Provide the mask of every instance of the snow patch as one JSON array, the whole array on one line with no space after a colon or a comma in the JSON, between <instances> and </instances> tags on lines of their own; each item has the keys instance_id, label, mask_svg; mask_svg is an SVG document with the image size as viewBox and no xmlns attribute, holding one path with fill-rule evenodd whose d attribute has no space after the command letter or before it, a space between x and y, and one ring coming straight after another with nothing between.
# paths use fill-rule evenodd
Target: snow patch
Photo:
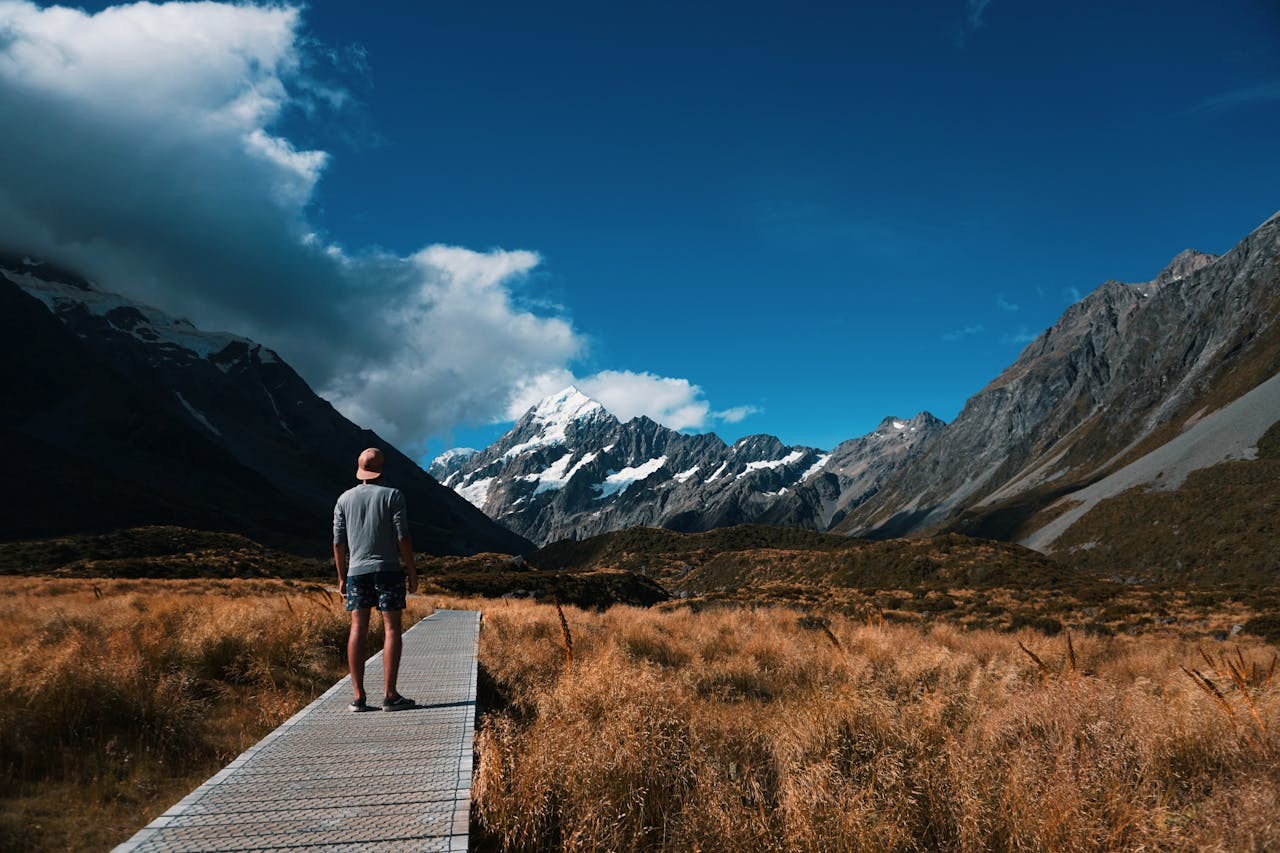
<instances>
[{"instance_id":1,"label":"snow patch","mask_svg":"<svg viewBox=\"0 0 1280 853\"><path fill-rule=\"evenodd\" d=\"M724 461L717 470L705 481L709 483L719 478L728 465L728 461Z\"/></svg>"},{"instance_id":2,"label":"snow patch","mask_svg":"<svg viewBox=\"0 0 1280 853\"><path fill-rule=\"evenodd\" d=\"M813 465L802 474L796 482L801 483L805 481L822 470L827 462L830 458L830 454L822 454L817 459Z\"/></svg>"},{"instance_id":3,"label":"snow patch","mask_svg":"<svg viewBox=\"0 0 1280 853\"><path fill-rule=\"evenodd\" d=\"M600 492L597 499L601 499L624 491L634 483L643 481L661 469L666 463L668 457L664 455L656 459L652 459L638 466L628 467L616 472L610 472L602 483L592 487Z\"/></svg>"},{"instance_id":4,"label":"snow patch","mask_svg":"<svg viewBox=\"0 0 1280 853\"><path fill-rule=\"evenodd\" d=\"M143 317L143 323L131 329L113 325L116 329L148 344L169 343L188 351L204 360L220 352L233 343L243 343L252 349L258 346L248 339L222 332L203 332L186 320L176 319L156 309L115 294L99 290L84 290L64 283L46 280L34 275L0 270L0 274L42 302L56 315L67 306L81 305L92 314L110 320L106 315L115 309L124 308L134 310Z\"/></svg>"},{"instance_id":5,"label":"snow patch","mask_svg":"<svg viewBox=\"0 0 1280 853\"><path fill-rule=\"evenodd\" d=\"M488 477L457 487L455 491L476 507L482 509L487 500L492 485L495 479L494 477Z\"/></svg>"},{"instance_id":6,"label":"snow patch","mask_svg":"<svg viewBox=\"0 0 1280 853\"><path fill-rule=\"evenodd\" d=\"M745 470L737 475L737 479L744 477L757 470L768 469L774 469L791 465L799 461L806 455L804 451L796 450L788 454L783 458L778 460L764 461L759 461L747 463Z\"/></svg>"},{"instance_id":7,"label":"snow patch","mask_svg":"<svg viewBox=\"0 0 1280 853\"><path fill-rule=\"evenodd\" d=\"M538 483L533 493L534 496L549 491L562 489L583 467L591 462L596 458L597 454L593 452L585 454L571 469L566 470L573 457L574 453L567 453L542 472L524 476L525 481Z\"/></svg>"},{"instance_id":8,"label":"snow patch","mask_svg":"<svg viewBox=\"0 0 1280 853\"><path fill-rule=\"evenodd\" d=\"M696 465L687 470L674 475L673 479L682 484L695 475L701 466Z\"/></svg>"},{"instance_id":9,"label":"snow patch","mask_svg":"<svg viewBox=\"0 0 1280 853\"><path fill-rule=\"evenodd\" d=\"M584 455L574 466L568 473L565 478L566 483L573 478L575 474L585 466L597 458L597 453L591 452Z\"/></svg>"},{"instance_id":10,"label":"snow patch","mask_svg":"<svg viewBox=\"0 0 1280 853\"><path fill-rule=\"evenodd\" d=\"M180 392L175 391L175 396L193 418L214 434L221 436L222 432L218 429L208 420L206 416L187 401Z\"/></svg>"}]
</instances>

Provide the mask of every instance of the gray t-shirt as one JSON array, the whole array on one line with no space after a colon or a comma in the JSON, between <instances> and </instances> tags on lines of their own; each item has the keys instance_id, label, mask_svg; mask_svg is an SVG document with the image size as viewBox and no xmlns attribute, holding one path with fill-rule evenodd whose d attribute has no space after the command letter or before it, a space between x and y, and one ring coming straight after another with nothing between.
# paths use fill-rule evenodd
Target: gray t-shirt
<instances>
[{"instance_id":1,"label":"gray t-shirt","mask_svg":"<svg viewBox=\"0 0 1280 853\"><path fill-rule=\"evenodd\" d=\"M351 488L340 496L335 505L333 523L333 540L335 545L346 544L350 555L348 577L384 571L401 571L397 539L409 539L406 505L402 492L394 488L371 483L364 483Z\"/></svg>"}]
</instances>

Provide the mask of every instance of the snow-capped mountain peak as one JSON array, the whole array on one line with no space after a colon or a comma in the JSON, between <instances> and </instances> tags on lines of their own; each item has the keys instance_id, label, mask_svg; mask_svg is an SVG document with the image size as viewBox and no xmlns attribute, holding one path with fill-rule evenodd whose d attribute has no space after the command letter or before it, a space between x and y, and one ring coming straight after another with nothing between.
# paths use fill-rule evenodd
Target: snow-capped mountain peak
<instances>
[{"instance_id":1,"label":"snow-capped mountain peak","mask_svg":"<svg viewBox=\"0 0 1280 853\"><path fill-rule=\"evenodd\" d=\"M601 404L587 396L572 385L545 398L523 415L514 428L500 443L508 444L501 455L506 458L519 456L539 448L562 445L569 439L570 434L597 421L604 425L614 425L618 422Z\"/></svg>"},{"instance_id":2,"label":"snow-capped mountain peak","mask_svg":"<svg viewBox=\"0 0 1280 853\"><path fill-rule=\"evenodd\" d=\"M594 413L604 411L603 406L580 391L575 386L571 385L564 389L541 400L531 411L533 417L549 425L564 424L590 416Z\"/></svg>"},{"instance_id":3,"label":"snow-capped mountain peak","mask_svg":"<svg viewBox=\"0 0 1280 853\"><path fill-rule=\"evenodd\" d=\"M436 457L428 466L428 470L434 477L445 485L452 486L457 478L457 474L470 458L480 451L473 448L463 447L457 447L445 451Z\"/></svg>"},{"instance_id":4,"label":"snow-capped mountain peak","mask_svg":"<svg viewBox=\"0 0 1280 853\"><path fill-rule=\"evenodd\" d=\"M150 306L71 278L45 275L41 264L24 256L20 268L0 268L0 275L41 301L55 315L83 311L104 321L114 332L132 337L142 344L152 346L151 354L155 359L164 356L181 361L185 359L209 360L225 371L230 369L230 359L218 357L231 348L237 353L254 353L262 363L274 363L280 360L274 352L248 339L225 332L212 332L199 329L188 320L174 317Z\"/></svg>"},{"instance_id":5,"label":"snow-capped mountain peak","mask_svg":"<svg viewBox=\"0 0 1280 853\"><path fill-rule=\"evenodd\" d=\"M447 450L438 455L432 462L433 465L447 463L455 459L468 458L478 452L477 448L459 447Z\"/></svg>"},{"instance_id":6,"label":"snow-capped mountain peak","mask_svg":"<svg viewBox=\"0 0 1280 853\"><path fill-rule=\"evenodd\" d=\"M777 437L765 434L747 435L730 446L713 434L687 435L667 428L643 416L624 423L572 385L532 406L506 435L484 450L466 457L437 458L429 472L494 518L540 543L590 535L635 525L665 526L682 530L700 530L746 522L783 523L823 529L832 522L841 500L862 500L935 432L925 414L909 421L887 419L895 439L865 437L829 453L812 447L784 445ZM903 425L892 431L894 420Z\"/></svg>"}]
</instances>

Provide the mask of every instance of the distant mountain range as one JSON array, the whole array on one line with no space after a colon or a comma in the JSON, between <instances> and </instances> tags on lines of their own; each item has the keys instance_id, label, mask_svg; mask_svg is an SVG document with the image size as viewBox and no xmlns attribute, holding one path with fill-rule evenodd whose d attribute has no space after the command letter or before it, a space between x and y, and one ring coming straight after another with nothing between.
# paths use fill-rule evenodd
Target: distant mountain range
<instances>
[{"instance_id":1,"label":"distant mountain range","mask_svg":"<svg viewBox=\"0 0 1280 853\"><path fill-rule=\"evenodd\" d=\"M642 524L692 533L741 523L763 523L823 530L864 501L941 430L943 423L926 412L908 420L887 417L874 432L827 451L801 446L785 446L773 435L751 435L729 445L713 434L687 435L664 427L643 416L624 423L572 386L531 407L508 433L484 451L456 449L439 456L427 470L507 527L538 543L583 537Z\"/></svg>"},{"instance_id":2,"label":"distant mountain range","mask_svg":"<svg viewBox=\"0 0 1280 853\"><path fill-rule=\"evenodd\" d=\"M145 305L102 291L74 273L22 256L0 255L0 435L4 440L10 495L0 516L0 538L11 539L159 524L238 532L303 553L327 551L333 503L339 493L354 484L355 457L366 446L381 446L387 453L387 478L406 493L416 548L430 553L521 552L530 544L486 517L378 436L351 423L320 397L275 353L243 337L206 332Z\"/></svg>"},{"instance_id":3,"label":"distant mountain range","mask_svg":"<svg viewBox=\"0 0 1280 853\"><path fill-rule=\"evenodd\" d=\"M768 524L873 538L957 533L1016 542L1096 568L1211 579L1273 578L1280 572L1280 538L1274 535L1280 492L1280 213L1219 258L1188 249L1147 283L1106 282L1070 308L946 425L929 414L886 418L873 432L827 451L754 434L729 445L713 434L681 434L642 417L624 423L573 387L540 401L490 448L450 450L424 471L375 435L342 417L273 352L245 338L209 332L93 286L78 275L20 255L0 255L0 434L8 448L12 500L0 515L0 539L18 539L159 523L239 532L274 545L313 553L324 548L333 498L351 483L353 459L362 447L379 444L388 451L388 476L407 492L418 548L438 554L524 553L539 545L646 525L691 533L744 524Z\"/></svg>"},{"instance_id":4,"label":"distant mountain range","mask_svg":"<svg viewBox=\"0 0 1280 853\"><path fill-rule=\"evenodd\" d=\"M926 412L909 421L888 418L872 433L831 450L786 446L773 436L750 436L729 447L714 435L682 436L643 418L624 424L572 388L541 402L489 449L445 454L429 467L441 480L511 528L540 544L647 524L690 533L740 523L778 524L876 538L956 532L1023 543L1046 552L1068 550L1093 563L1117 563L1159 573L1195 570L1224 578L1247 560L1251 572L1280 573L1280 546L1273 532L1280 487L1280 213L1221 257L1187 249L1150 281L1132 284L1109 281L1072 306L946 426ZM1185 526L1170 533L1159 525L1175 514Z\"/></svg>"}]
</instances>

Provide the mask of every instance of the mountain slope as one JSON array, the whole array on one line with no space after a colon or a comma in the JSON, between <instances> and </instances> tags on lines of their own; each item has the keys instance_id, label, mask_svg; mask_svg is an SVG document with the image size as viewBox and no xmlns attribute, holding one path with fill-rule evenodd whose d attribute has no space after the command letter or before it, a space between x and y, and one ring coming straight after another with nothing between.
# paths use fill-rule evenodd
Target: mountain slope
<instances>
[{"instance_id":1,"label":"mountain slope","mask_svg":"<svg viewBox=\"0 0 1280 853\"><path fill-rule=\"evenodd\" d=\"M334 498L353 483L354 459L363 447L379 445L387 452L387 477L406 493L416 548L442 554L525 550L527 543L479 513L378 437L346 420L274 353L247 339L205 332L151 308L99 290L73 273L18 257L0 256L0 337L5 351L0 376L0 433L15 452L9 471L23 486L24 497L2 515L0 538L56 535L150 523L235 531L295 550L323 552Z\"/></svg>"},{"instance_id":2,"label":"mountain slope","mask_svg":"<svg viewBox=\"0 0 1280 853\"><path fill-rule=\"evenodd\" d=\"M547 571L580 571L588 569L629 570L654 579L678 596L729 591L748 593L777 584L813 586L823 590L846 588L900 588L905 586L982 587L998 586L1057 587L1065 580L1074 580L1074 573L1031 550L1015 544L972 539L952 534L927 539L878 542L801 530L758 525L742 525L693 534L638 527L576 541L564 540L528 554L528 563Z\"/></svg>"},{"instance_id":3,"label":"mountain slope","mask_svg":"<svg viewBox=\"0 0 1280 853\"><path fill-rule=\"evenodd\" d=\"M643 416L623 424L597 402L571 387L545 399L527 412L506 435L481 452L450 451L433 462L430 471L489 515L538 543L581 537L641 525L693 532L753 521L826 530L843 504L862 502L941 429L942 423L926 412L909 421L887 418L873 434L843 444L830 454L811 447L788 447L771 435L750 435L729 446L713 434L687 435L666 428Z\"/></svg>"},{"instance_id":4,"label":"mountain slope","mask_svg":"<svg viewBox=\"0 0 1280 853\"><path fill-rule=\"evenodd\" d=\"M1069 509L1073 500L1084 499L1090 506L1109 496L1159 481L1162 471L1178 468L1177 482L1189 471L1241 456L1280 415L1272 395L1263 388L1245 418L1226 412L1211 431L1196 425L1280 373L1280 215L1271 218L1220 259L1191 250L1181 253L1153 281L1131 285L1108 281L1074 306L1025 350L1013 365L967 402L959 417L892 483L838 524L840 532L886 537L943 530L1030 542L1045 550L1083 513ZM1110 476L1166 445L1170 449L1119 477ZM1195 430L1195 435L1174 445L1180 434ZM1058 523L1046 525L1055 514L1065 513Z\"/></svg>"}]
</instances>

